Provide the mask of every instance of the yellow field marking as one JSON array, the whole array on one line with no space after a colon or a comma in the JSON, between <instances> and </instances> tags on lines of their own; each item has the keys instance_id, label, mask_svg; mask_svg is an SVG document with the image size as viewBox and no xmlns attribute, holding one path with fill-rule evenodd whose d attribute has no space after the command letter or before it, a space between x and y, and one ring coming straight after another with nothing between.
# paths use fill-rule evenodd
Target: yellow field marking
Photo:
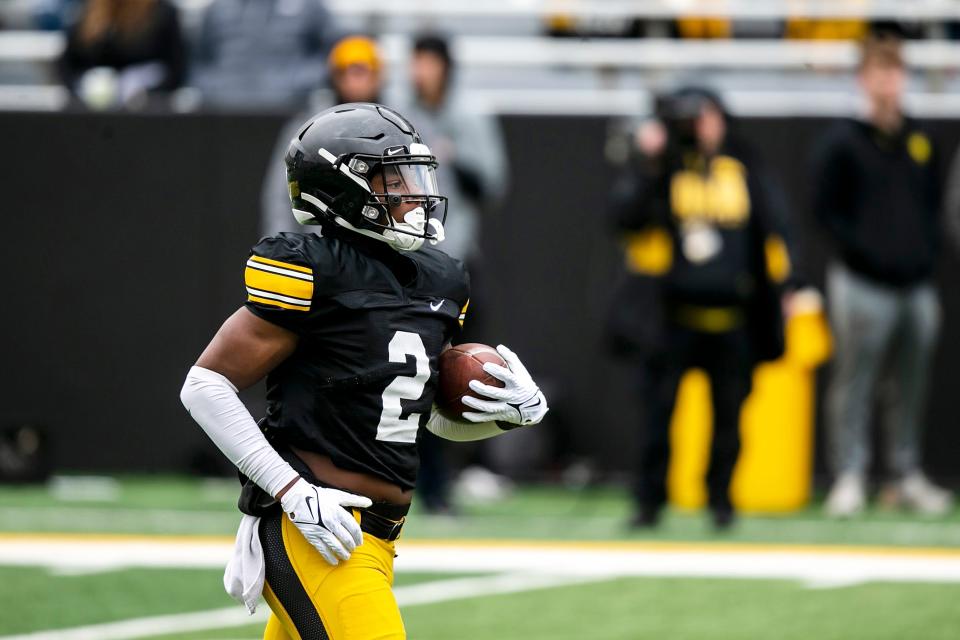
<instances>
[{"instance_id":1,"label":"yellow field marking","mask_svg":"<svg viewBox=\"0 0 960 640\"><path fill-rule=\"evenodd\" d=\"M917 557L960 557L960 548L879 546L871 545L829 545L778 543L740 543L732 542L710 543L648 540L636 541L579 541L491 539L402 539L397 545L411 546L462 547L485 548L531 548L547 550L614 551L641 551L654 552L661 551L703 553L777 553L860 555L893 555Z\"/></svg>"}]
</instances>

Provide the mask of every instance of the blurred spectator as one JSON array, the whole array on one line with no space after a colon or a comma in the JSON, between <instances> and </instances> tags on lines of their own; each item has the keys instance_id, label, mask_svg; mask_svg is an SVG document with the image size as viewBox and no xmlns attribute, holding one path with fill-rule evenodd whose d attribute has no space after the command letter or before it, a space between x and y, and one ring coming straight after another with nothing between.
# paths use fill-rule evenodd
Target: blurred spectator
<instances>
[{"instance_id":1,"label":"blurred spectator","mask_svg":"<svg viewBox=\"0 0 960 640\"><path fill-rule=\"evenodd\" d=\"M471 312L461 342L478 341L479 323L483 316L483 272L479 261L481 221L482 213L494 206L506 188L507 162L502 134L494 117L479 113L462 100L454 89L455 67L447 40L437 35L423 34L415 38L410 70L413 93L412 100L398 108L412 122L441 164L437 174L439 191L450 199L444 228L446 239L438 245L439 249L467 263L471 279ZM417 490L421 503L429 511L441 513L451 511L448 493L448 467L445 455L446 442L426 431L420 438L421 470L418 477Z\"/></svg>"},{"instance_id":2,"label":"blurred spectator","mask_svg":"<svg viewBox=\"0 0 960 640\"><path fill-rule=\"evenodd\" d=\"M201 91L204 103L219 107L242 109L279 109L290 110L303 108L310 92L321 86L324 79L326 54L336 38L333 20L320 0L214 0L204 15L195 58L195 67L191 83Z\"/></svg>"},{"instance_id":3,"label":"blurred spectator","mask_svg":"<svg viewBox=\"0 0 960 640\"><path fill-rule=\"evenodd\" d=\"M300 113L287 122L281 131L267 169L261 196L261 233L267 237L284 231L302 233L310 232L311 228L300 225L292 215L290 198L288 192L284 158L289 142L298 131L299 127L315 113L337 104L351 102L379 102L383 85L381 57L374 42L370 39L362 36L350 36L339 41L331 50L328 61L330 85L330 92L315 94L307 112Z\"/></svg>"},{"instance_id":4,"label":"blurred spectator","mask_svg":"<svg viewBox=\"0 0 960 640\"><path fill-rule=\"evenodd\" d=\"M841 517L854 515L866 506L865 480L871 457L869 432L872 399L883 377L889 377L890 387L881 390L886 412L888 467L895 480L888 491L900 504L927 513L941 513L949 509L950 494L932 484L921 471L919 444L930 365L940 325L940 309L933 279L939 244L940 187L937 176L937 150L917 122L903 115L902 100L906 76L900 40L888 34L870 36L863 45L858 78L867 103L863 119L840 122L828 132L818 149L814 209L838 253L828 270L828 300L836 342L836 361L827 401L827 418L836 480L825 502L828 514Z\"/></svg>"},{"instance_id":5,"label":"blurred spectator","mask_svg":"<svg viewBox=\"0 0 960 640\"><path fill-rule=\"evenodd\" d=\"M666 19L649 19L645 18L598 16L589 17L560 12L546 14L543 22L544 32L551 37L566 38L607 38L668 37L673 35L674 21Z\"/></svg>"},{"instance_id":6,"label":"blurred spectator","mask_svg":"<svg viewBox=\"0 0 960 640\"><path fill-rule=\"evenodd\" d=\"M141 101L152 92L168 92L180 86L185 74L185 52L177 11L168 0L89 0L68 32L66 45L60 64L63 81L70 90L92 108L104 108Z\"/></svg>"},{"instance_id":7,"label":"blurred spectator","mask_svg":"<svg viewBox=\"0 0 960 640\"><path fill-rule=\"evenodd\" d=\"M658 101L658 119L645 122L636 132L637 155L615 188L612 210L617 228L625 235L627 278L617 297L610 320L610 337L617 354L634 356L640 363L639 403L645 416L635 492L636 512L631 524L640 527L655 526L666 500L666 478L669 459L669 427L682 374L691 367L703 368L710 378L714 421L713 437L707 481L710 508L715 526L720 530L732 524L734 513L728 490L739 451L739 412L751 389L753 369L758 362L778 358L784 349L781 297L792 267L785 240L783 203L755 160L728 134L729 120L717 95L702 89L690 87Z\"/></svg>"},{"instance_id":8,"label":"blurred spectator","mask_svg":"<svg viewBox=\"0 0 960 640\"><path fill-rule=\"evenodd\" d=\"M869 26L867 20L847 19L832 19L791 18L787 20L785 31L785 38L796 40L852 40L859 41L863 39L867 32Z\"/></svg>"},{"instance_id":9,"label":"blurred spectator","mask_svg":"<svg viewBox=\"0 0 960 640\"><path fill-rule=\"evenodd\" d=\"M676 30L678 37L686 39L726 39L732 37L733 31L731 20L720 18L707 18L687 16L676 19Z\"/></svg>"},{"instance_id":10,"label":"blurred spectator","mask_svg":"<svg viewBox=\"0 0 960 640\"><path fill-rule=\"evenodd\" d=\"M53 31L65 30L75 22L77 14L83 9L84 0L37 0L33 12L33 21L37 29Z\"/></svg>"},{"instance_id":11,"label":"blurred spectator","mask_svg":"<svg viewBox=\"0 0 960 640\"><path fill-rule=\"evenodd\" d=\"M413 100L398 107L415 126L440 162L438 177L440 192L448 196L450 203L445 225L446 239L438 247L450 255L468 263L478 259L481 213L494 205L505 192L508 169L502 133L495 117L478 112L458 95L454 88L455 66L446 39L433 35L422 35L415 39L410 70L413 89Z\"/></svg>"}]
</instances>

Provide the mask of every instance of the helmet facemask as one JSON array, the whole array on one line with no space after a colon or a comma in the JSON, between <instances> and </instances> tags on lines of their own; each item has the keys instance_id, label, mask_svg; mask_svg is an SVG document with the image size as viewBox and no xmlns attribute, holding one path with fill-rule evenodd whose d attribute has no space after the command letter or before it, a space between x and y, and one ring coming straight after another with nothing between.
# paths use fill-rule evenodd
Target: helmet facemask
<instances>
[{"instance_id":1,"label":"helmet facemask","mask_svg":"<svg viewBox=\"0 0 960 640\"><path fill-rule=\"evenodd\" d=\"M361 211L362 226L375 231L386 242L396 249L403 251L419 250L425 240L435 244L444 239L443 225L447 210L447 197L438 194L436 175L437 160L425 145L414 143L409 151L402 147L387 148L380 157L356 155L347 163L353 172L365 176L370 187L370 194Z\"/></svg>"}]
</instances>

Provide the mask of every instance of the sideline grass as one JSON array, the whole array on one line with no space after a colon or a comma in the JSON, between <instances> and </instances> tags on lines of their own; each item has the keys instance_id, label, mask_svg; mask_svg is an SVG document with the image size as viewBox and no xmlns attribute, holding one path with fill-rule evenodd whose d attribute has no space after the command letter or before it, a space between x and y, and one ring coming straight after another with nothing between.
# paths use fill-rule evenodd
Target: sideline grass
<instances>
[{"instance_id":1,"label":"sideline grass","mask_svg":"<svg viewBox=\"0 0 960 640\"><path fill-rule=\"evenodd\" d=\"M833 590L808 590L795 583L776 581L657 579L621 579L604 583L458 601L409 609L404 615L410 637L419 640L477 640L495 638L533 640L658 640L665 638L680 640L848 640L955 639L960 628L960 609L956 608L960 585L873 584Z\"/></svg>"},{"instance_id":2,"label":"sideline grass","mask_svg":"<svg viewBox=\"0 0 960 640\"><path fill-rule=\"evenodd\" d=\"M39 630L65 628L139 617L208 610L223 607L240 606L222 590L222 570L196 570L132 569L91 574L55 575L39 567L0 567L0 601L3 605L3 613L0 617L0 636ZM404 573L395 577L398 586L454 577L461 574Z\"/></svg>"},{"instance_id":3,"label":"sideline grass","mask_svg":"<svg viewBox=\"0 0 960 640\"><path fill-rule=\"evenodd\" d=\"M487 640L494 638L509 640L659 640L666 638L677 640L799 640L901 640L908 637L926 640L954 640L960 624L960 613L954 605L960 595L960 585L872 584L839 589L808 590L795 583L776 581L701 580L640 578L615 580L586 586L564 587L500 596L492 596L407 608L403 611L408 636L417 640ZM206 632L158 636L150 640L253 640L262 636L262 624Z\"/></svg>"},{"instance_id":4,"label":"sideline grass","mask_svg":"<svg viewBox=\"0 0 960 640\"><path fill-rule=\"evenodd\" d=\"M404 611L410 638L421 640L541 639L642 640L668 637L678 640L779 640L940 639L958 638L960 585L874 584L815 591L793 582L630 578L584 586L568 587L410 607ZM608 486L572 491L549 487L525 487L497 504L467 506L461 518L437 518L415 512L404 532L404 539L661 540L707 542L960 547L960 511L942 520L925 520L902 514L871 511L861 518L845 522L825 520L816 508L782 517L746 517L729 535L715 536L701 514L670 513L659 530L637 534L624 529L630 505L625 491ZM171 535L232 535L239 518L235 510L236 486L232 481L149 476L120 478L86 492L68 477L49 487L0 488L0 532L75 532ZM221 571L145 569L67 576L28 567L0 567L0 635L153 615L205 610L232 605L220 586ZM261 637L261 624L244 627L162 637L166 640L250 640ZM398 584L450 576L400 574Z\"/></svg>"},{"instance_id":5,"label":"sideline grass","mask_svg":"<svg viewBox=\"0 0 960 640\"><path fill-rule=\"evenodd\" d=\"M229 606L232 601L219 586L222 572L205 570L158 570L147 569L125 570L86 575L52 575L44 569L29 567L0 567L0 599L5 613L0 618L0 635L5 635L45 629L70 627L148 615L158 615Z\"/></svg>"},{"instance_id":6,"label":"sideline grass","mask_svg":"<svg viewBox=\"0 0 960 640\"><path fill-rule=\"evenodd\" d=\"M648 539L653 540L750 542L960 547L960 510L943 519L923 519L904 514L872 510L862 517L848 521L825 520L817 507L784 516L744 517L735 529L718 539L702 514L669 513L657 531L637 533L628 531L625 526L630 507L626 492L613 486L574 490L552 487L525 487L497 504L466 506L459 518L433 517L414 511L404 532L405 538L471 538L597 540ZM165 534L178 535L232 535L240 518L235 508L237 488L233 481L151 476L118 478L113 499L100 499L96 493L87 498L63 492L63 484L70 485L69 476L59 481L60 491L46 487L0 488L0 532L38 532L43 531Z\"/></svg>"}]
</instances>

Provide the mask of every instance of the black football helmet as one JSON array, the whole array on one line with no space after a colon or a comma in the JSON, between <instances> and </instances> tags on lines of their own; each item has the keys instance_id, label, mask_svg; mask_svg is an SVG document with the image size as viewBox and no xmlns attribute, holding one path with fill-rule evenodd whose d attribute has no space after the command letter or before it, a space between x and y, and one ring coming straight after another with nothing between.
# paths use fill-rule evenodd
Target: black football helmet
<instances>
[{"instance_id":1,"label":"black football helmet","mask_svg":"<svg viewBox=\"0 0 960 640\"><path fill-rule=\"evenodd\" d=\"M437 161L409 121L392 109L373 103L347 103L320 112L304 124L290 143L285 157L289 190L294 215L300 224L319 224L324 220L331 220L344 227L385 242L400 250L417 250L425 240L434 243L442 240L448 200L438 193L435 173Z\"/></svg>"}]
</instances>

